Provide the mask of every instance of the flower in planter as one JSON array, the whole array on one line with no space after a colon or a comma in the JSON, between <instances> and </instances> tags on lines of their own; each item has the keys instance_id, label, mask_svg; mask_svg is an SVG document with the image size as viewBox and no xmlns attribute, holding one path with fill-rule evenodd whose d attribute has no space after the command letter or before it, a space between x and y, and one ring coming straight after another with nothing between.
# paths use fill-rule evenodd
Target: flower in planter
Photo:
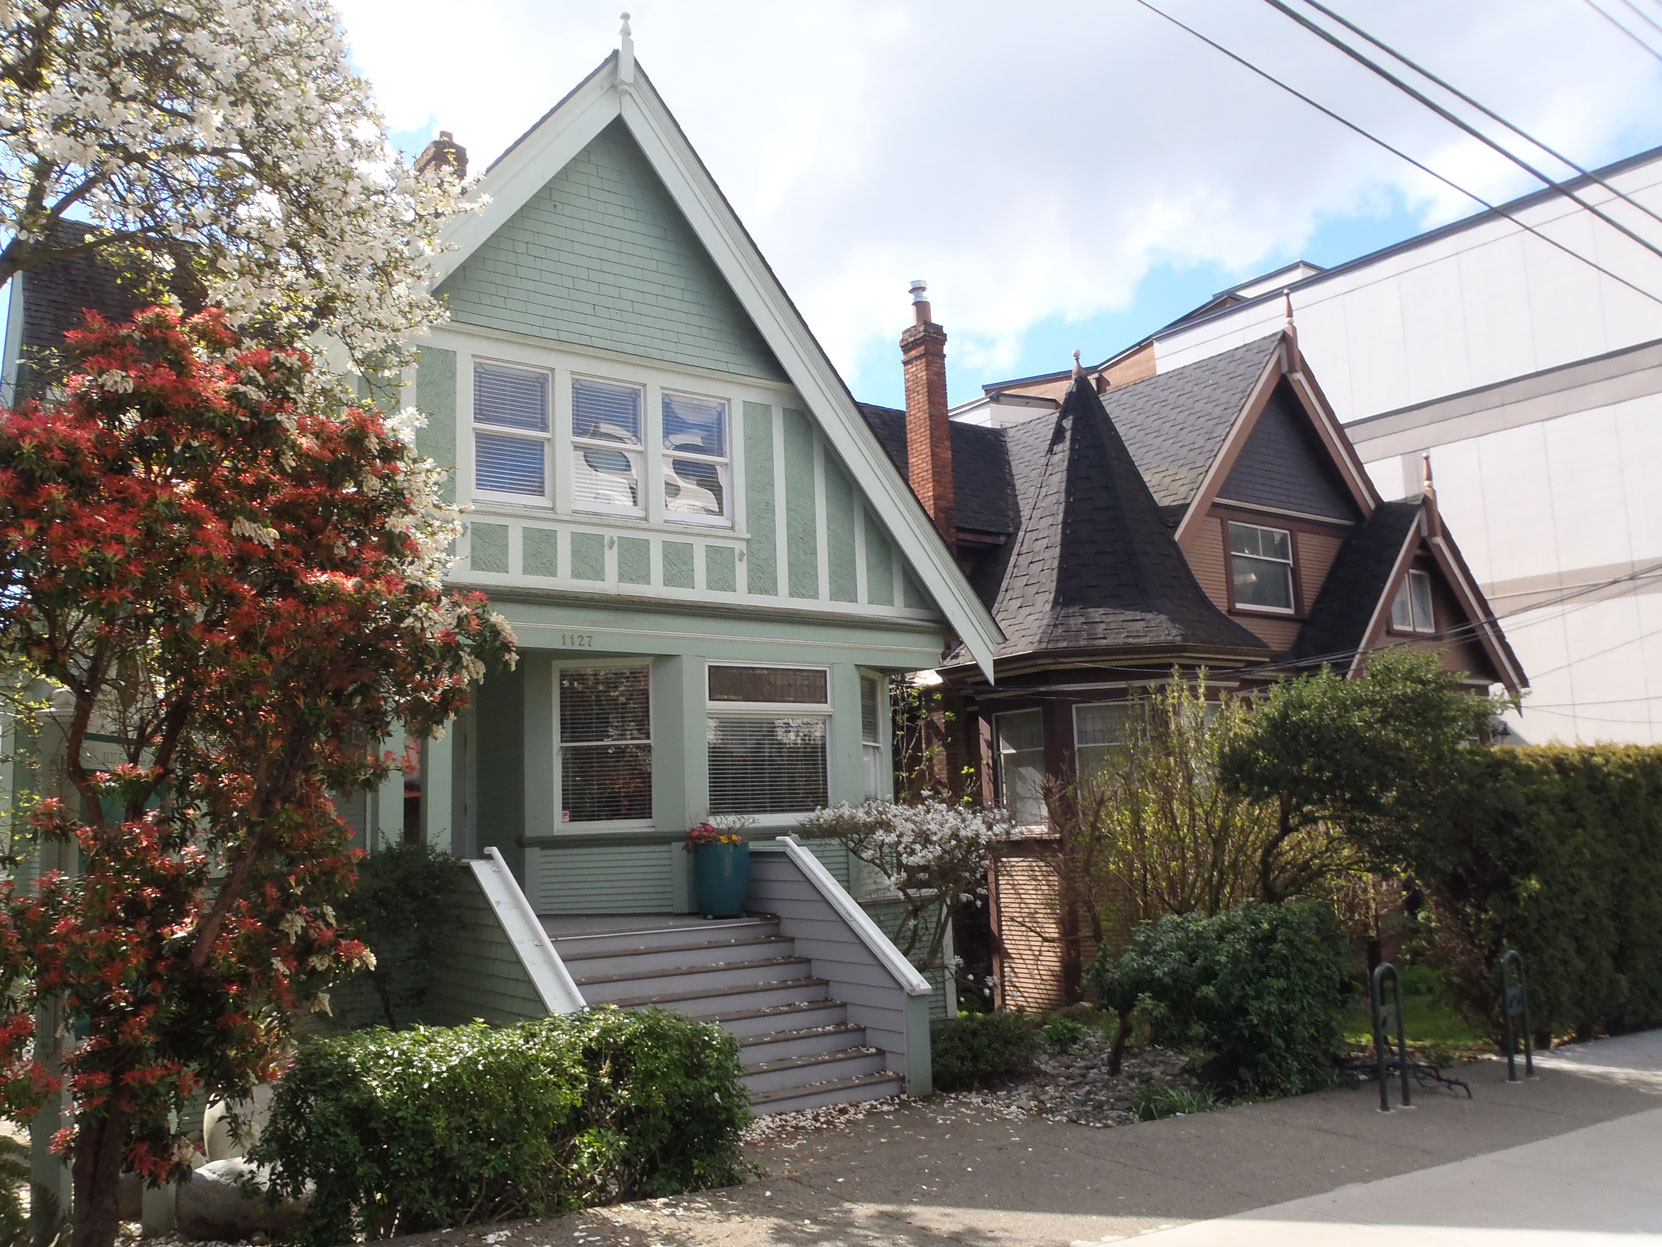
<instances>
[{"instance_id":1,"label":"flower in planter","mask_svg":"<svg viewBox=\"0 0 1662 1247\"><path fill-rule=\"evenodd\" d=\"M741 831L756 820L745 818L721 818L699 822L688 829L684 849L691 854L698 845L709 844L739 844L745 842Z\"/></svg>"}]
</instances>

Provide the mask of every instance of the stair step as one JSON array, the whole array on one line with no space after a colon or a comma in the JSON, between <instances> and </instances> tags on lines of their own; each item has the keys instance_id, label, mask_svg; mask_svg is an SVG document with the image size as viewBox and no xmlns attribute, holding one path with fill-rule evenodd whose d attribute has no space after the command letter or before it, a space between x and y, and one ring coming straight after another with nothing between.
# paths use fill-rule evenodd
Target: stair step
<instances>
[{"instance_id":1,"label":"stair step","mask_svg":"<svg viewBox=\"0 0 1662 1247\"><path fill-rule=\"evenodd\" d=\"M724 987L716 987L615 999L608 1002L622 1008L667 1008L704 1020L720 1020L710 1015L718 1014L724 1009L767 1011L768 1007L827 1000L829 981L815 976Z\"/></svg>"},{"instance_id":2,"label":"stair step","mask_svg":"<svg viewBox=\"0 0 1662 1247\"><path fill-rule=\"evenodd\" d=\"M739 1037L741 1057L748 1063L760 1064L844 1048L865 1046L864 1028L856 1023L837 1022L832 1024L784 1029Z\"/></svg>"},{"instance_id":3,"label":"stair step","mask_svg":"<svg viewBox=\"0 0 1662 1247\"><path fill-rule=\"evenodd\" d=\"M645 920L639 928L600 931L591 933L550 935L561 956L610 951L632 952L653 947L726 942L758 935L778 935L779 918L768 914L756 914L741 918L666 925Z\"/></svg>"},{"instance_id":4,"label":"stair step","mask_svg":"<svg viewBox=\"0 0 1662 1247\"><path fill-rule=\"evenodd\" d=\"M607 973L573 976L586 1002L593 1004L613 1002L624 998L727 987L741 987L762 982L786 981L811 969L812 960L802 957L776 957L762 960L687 966L674 969L657 969L615 974Z\"/></svg>"},{"instance_id":5,"label":"stair step","mask_svg":"<svg viewBox=\"0 0 1662 1247\"><path fill-rule=\"evenodd\" d=\"M751 1103L754 1110L763 1114L788 1112L834 1104L877 1099L902 1093L904 1081L899 1073L886 1072L860 1075L799 1087L752 1093Z\"/></svg>"},{"instance_id":6,"label":"stair step","mask_svg":"<svg viewBox=\"0 0 1662 1247\"><path fill-rule=\"evenodd\" d=\"M673 968L686 966L694 961L711 962L731 962L789 955L794 952L794 939L778 935L755 935L733 940L644 947L624 951L583 949L568 951L556 944L562 959L576 976L582 974L588 966L603 962L608 971L621 973L662 967Z\"/></svg>"},{"instance_id":7,"label":"stair step","mask_svg":"<svg viewBox=\"0 0 1662 1247\"><path fill-rule=\"evenodd\" d=\"M884 1054L873 1047L857 1047L818 1053L749 1066L742 1073L741 1082L754 1092L764 1092L883 1072L885 1068Z\"/></svg>"},{"instance_id":8,"label":"stair step","mask_svg":"<svg viewBox=\"0 0 1662 1247\"><path fill-rule=\"evenodd\" d=\"M803 1029L813 1027L846 1024L847 1008L843 1002L818 998L789 1002L761 1008L747 1007L749 1002L727 1002L728 1007L714 1012L697 1014L690 1010L682 1010L698 1020L717 1023L743 1042L746 1038L778 1032L782 1028Z\"/></svg>"}]
</instances>

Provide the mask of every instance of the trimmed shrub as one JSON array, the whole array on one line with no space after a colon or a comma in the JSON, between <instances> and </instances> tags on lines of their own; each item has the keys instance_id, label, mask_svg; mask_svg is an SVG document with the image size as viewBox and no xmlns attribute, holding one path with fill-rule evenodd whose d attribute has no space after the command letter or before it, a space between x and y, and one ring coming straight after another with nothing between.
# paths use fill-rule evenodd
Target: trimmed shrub
<instances>
[{"instance_id":1,"label":"trimmed shrub","mask_svg":"<svg viewBox=\"0 0 1662 1247\"><path fill-rule=\"evenodd\" d=\"M733 1183L741 1180L740 1134L750 1115L735 1042L719 1028L667 1013L600 1009L495 1029L479 1023L456 1028L373 1029L307 1044L278 1086L272 1113L252 1158L274 1166L273 1192L291 1197L315 1182L311 1208L294 1233L301 1243L318 1247L511 1217L552 1215L578 1207Z\"/></svg>"},{"instance_id":2,"label":"trimmed shrub","mask_svg":"<svg viewBox=\"0 0 1662 1247\"><path fill-rule=\"evenodd\" d=\"M1341 1019L1348 983L1351 956L1332 911L1311 901L1276 905L1252 903L1211 916L1173 915L1139 928L1121 956L1103 949L1088 971L1101 1000L1116 1003L1125 1022L1127 1001L1150 1024L1153 1041L1161 1046L1204 1049L1213 1057L1202 1072L1213 1082L1254 1093L1295 1094L1329 1082L1342 1047Z\"/></svg>"},{"instance_id":3,"label":"trimmed shrub","mask_svg":"<svg viewBox=\"0 0 1662 1247\"><path fill-rule=\"evenodd\" d=\"M934 1085L941 1090L976 1087L988 1081L1024 1073L1032 1068L1040 1048L1040 1036L1032 1020L1019 1013L964 1014L937 1025L931 1033L931 1051Z\"/></svg>"},{"instance_id":4,"label":"trimmed shrub","mask_svg":"<svg viewBox=\"0 0 1662 1247\"><path fill-rule=\"evenodd\" d=\"M1414 862L1431 902L1431 953L1466 1013L1500 1031L1497 959L1508 946L1523 953L1529 977L1532 1020L1541 1041L1569 1033L1581 1038L1662 1024L1662 748L1608 745L1484 750L1473 758L1471 790L1459 814L1453 869Z\"/></svg>"},{"instance_id":5,"label":"trimmed shrub","mask_svg":"<svg viewBox=\"0 0 1662 1247\"><path fill-rule=\"evenodd\" d=\"M442 945L456 930L456 892L466 878L464 866L455 858L423 840L387 846L364 858L357 867L357 885L337 908L343 927L366 944L374 954L375 964L367 976L386 1024L394 1028L416 1016L430 986L431 966ZM341 988L350 989L350 979Z\"/></svg>"}]
</instances>

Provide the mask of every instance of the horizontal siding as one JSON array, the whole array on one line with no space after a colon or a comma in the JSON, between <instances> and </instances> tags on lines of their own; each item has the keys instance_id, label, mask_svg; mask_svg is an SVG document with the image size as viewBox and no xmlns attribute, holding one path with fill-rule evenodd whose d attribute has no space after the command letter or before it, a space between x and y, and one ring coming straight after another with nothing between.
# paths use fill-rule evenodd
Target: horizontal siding
<instances>
[{"instance_id":1,"label":"horizontal siding","mask_svg":"<svg viewBox=\"0 0 1662 1247\"><path fill-rule=\"evenodd\" d=\"M997 857L993 869L996 902L994 971L997 981L997 999L1003 1008L1037 1011L1059 1008L1069 1003L1064 992L1057 904L1058 872L1053 857L1024 856Z\"/></svg>"},{"instance_id":2,"label":"horizontal siding","mask_svg":"<svg viewBox=\"0 0 1662 1247\"><path fill-rule=\"evenodd\" d=\"M878 901L864 906L881 930L904 952L904 945L898 937L905 915L905 903L897 901ZM930 1018L940 1020L952 1015L946 986L951 971L945 966L930 969L918 964L918 969L931 986L929 1004ZM934 928L930 927L919 932L915 952L919 954L925 952L934 935ZM913 960L915 965L920 957L914 956Z\"/></svg>"},{"instance_id":3,"label":"horizontal siding","mask_svg":"<svg viewBox=\"0 0 1662 1247\"><path fill-rule=\"evenodd\" d=\"M526 849L526 895L539 915L586 913L668 913L674 910L674 854L680 851L679 844L648 844L586 847L530 847Z\"/></svg>"},{"instance_id":4,"label":"horizontal siding","mask_svg":"<svg viewBox=\"0 0 1662 1247\"><path fill-rule=\"evenodd\" d=\"M423 1020L434 1024L457 1025L477 1018L493 1024L505 1024L547 1016L547 1010L513 946L472 874L458 893L456 934L434 962L432 983L423 1010Z\"/></svg>"},{"instance_id":5,"label":"horizontal siding","mask_svg":"<svg viewBox=\"0 0 1662 1247\"><path fill-rule=\"evenodd\" d=\"M1349 530L1317 533L1309 530L1298 532L1297 539L1301 594L1304 612L1309 611L1330 571Z\"/></svg>"}]
</instances>

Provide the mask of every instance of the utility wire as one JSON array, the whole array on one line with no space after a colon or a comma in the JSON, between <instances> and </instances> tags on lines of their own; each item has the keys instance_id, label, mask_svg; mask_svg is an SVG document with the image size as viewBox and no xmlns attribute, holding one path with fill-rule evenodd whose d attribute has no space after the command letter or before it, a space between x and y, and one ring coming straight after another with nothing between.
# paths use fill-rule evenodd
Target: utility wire
<instances>
[{"instance_id":1,"label":"utility wire","mask_svg":"<svg viewBox=\"0 0 1662 1247\"><path fill-rule=\"evenodd\" d=\"M1630 0L1619 0L1623 5L1658 33L1662 33L1662 24L1647 14Z\"/></svg>"},{"instance_id":2,"label":"utility wire","mask_svg":"<svg viewBox=\"0 0 1662 1247\"><path fill-rule=\"evenodd\" d=\"M1136 3L1336 122L1487 210L1509 220L1526 232L1647 299L1662 305L1662 296L1616 273L1523 220L1518 214L1494 203L1460 185L1404 151L1345 117L1158 7L1149 0L1135 0Z\"/></svg>"},{"instance_id":3,"label":"utility wire","mask_svg":"<svg viewBox=\"0 0 1662 1247\"><path fill-rule=\"evenodd\" d=\"M1629 39L1654 58L1662 61L1662 53L1592 0L1582 0L1585 4Z\"/></svg>"},{"instance_id":4,"label":"utility wire","mask_svg":"<svg viewBox=\"0 0 1662 1247\"><path fill-rule=\"evenodd\" d=\"M1262 0L1269 6L1385 81L1436 115L1543 183L1546 188L1575 204L1662 260L1662 248L1595 205L1580 198L1566 185L1524 159L1332 32L1294 9L1283 0Z\"/></svg>"},{"instance_id":5,"label":"utility wire","mask_svg":"<svg viewBox=\"0 0 1662 1247\"><path fill-rule=\"evenodd\" d=\"M1531 145L1657 222L1662 225L1662 215L1628 196L1597 174L1540 140L1384 41L1366 31L1319 0L1305 0L1306 4L1388 55L1418 75L1434 84L1492 121L1508 129Z\"/></svg>"}]
</instances>

